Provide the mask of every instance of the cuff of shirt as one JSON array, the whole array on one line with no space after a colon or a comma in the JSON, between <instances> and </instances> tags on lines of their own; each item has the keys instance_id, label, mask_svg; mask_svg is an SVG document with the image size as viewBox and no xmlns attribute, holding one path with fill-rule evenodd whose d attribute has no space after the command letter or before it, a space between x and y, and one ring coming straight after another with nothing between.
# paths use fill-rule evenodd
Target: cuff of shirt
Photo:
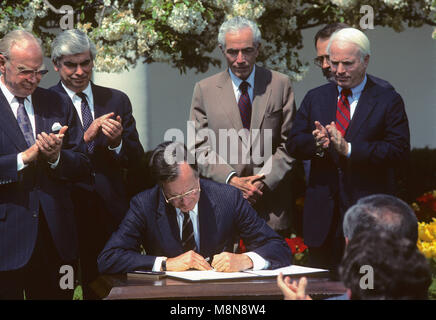
<instances>
[{"instance_id":1,"label":"cuff of shirt","mask_svg":"<svg viewBox=\"0 0 436 320\"><path fill-rule=\"evenodd\" d=\"M108 146L109 150L114 151L118 154L120 153L122 146L122 140L119 145L120 146L118 146L114 148L110 148L112 147Z\"/></svg>"},{"instance_id":2,"label":"cuff of shirt","mask_svg":"<svg viewBox=\"0 0 436 320\"><path fill-rule=\"evenodd\" d=\"M260 270L267 269L269 266L269 262L263 258L258 254L254 252L247 252L243 254L247 255L253 262L253 266L252 270Z\"/></svg>"},{"instance_id":3,"label":"cuff of shirt","mask_svg":"<svg viewBox=\"0 0 436 320\"><path fill-rule=\"evenodd\" d=\"M27 167L26 163L25 165L22 159L22 153L19 153L17 156L17 171L19 171Z\"/></svg>"},{"instance_id":4,"label":"cuff of shirt","mask_svg":"<svg viewBox=\"0 0 436 320\"><path fill-rule=\"evenodd\" d=\"M59 162L60 158L60 151L57 159L54 163L48 162L50 164L50 168L53 169L55 169L57 166Z\"/></svg>"},{"instance_id":5,"label":"cuff of shirt","mask_svg":"<svg viewBox=\"0 0 436 320\"><path fill-rule=\"evenodd\" d=\"M349 158L351 154L351 144L352 143L348 142L348 149L347 158Z\"/></svg>"},{"instance_id":6,"label":"cuff of shirt","mask_svg":"<svg viewBox=\"0 0 436 320\"><path fill-rule=\"evenodd\" d=\"M227 183L225 184L228 184L232 176L236 175L236 173L237 172L234 171L230 172L225 182Z\"/></svg>"},{"instance_id":7,"label":"cuff of shirt","mask_svg":"<svg viewBox=\"0 0 436 320\"><path fill-rule=\"evenodd\" d=\"M153 271L161 271L162 263L164 261L168 258L164 257L156 257L152 270Z\"/></svg>"}]
</instances>

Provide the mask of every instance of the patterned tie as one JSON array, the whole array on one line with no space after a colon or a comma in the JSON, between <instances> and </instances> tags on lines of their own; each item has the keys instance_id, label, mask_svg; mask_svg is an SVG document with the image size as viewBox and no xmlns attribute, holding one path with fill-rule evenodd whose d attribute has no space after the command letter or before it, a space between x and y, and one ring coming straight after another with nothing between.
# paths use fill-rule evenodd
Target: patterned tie
<instances>
[{"instance_id":1,"label":"patterned tie","mask_svg":"<svg viewBox=\"0 0 436 320\"><path fill-rule=\"evenodd\" d=\"M183 212L182 213L184 217L182 228L182 245L185 253L186 251L192 250L196 251L196 244L194 234L192 221L191 221L189 213Z\"/></svg>"},{"instance_id":2,"label":"patterned tie","mask_svg":"<svg viewBox=\"0 0 436 320\"><path fill-rule=\"evenodd\" d=\"M252 108L250 99L247 88L248 90L249 83L245 81L243 81L239 87L240 92L241 90L241 95L238 104L239 109L243 126L244 128L249 129L250 129L251 116Z\"/></svg>"},{"instance_id":3,"label":"patterned tie","mask_svg":"<svg viewBox=\"0 0 436 320\"><path fill-rule=\"evenodd\" d=\"M35 138L34 138L32 126L29 118L24 106L24 102L25 98L19 97L14 97L18 100L19 106L17 112L17 121L21 130L23 133L26 142L29 148L31 146L35 143Z\"/></svg>"},{"instance_id":4,"label":"patterned tie","mask_svg":"<svg viewBox=\"0 0 436 320\"><path fill-rule=\"evenodd\" d=\"M86 94L82 93L84 92L80 92L76 94L82 99L81 105L81 109L83 125L84 133L88 129L93 121L93 118L86 98L87 98ZM89 153L93 153L95 145L95 141L91 141L87 144L87 148Z\"/></svg>"},{"instance_id":5,"label":"patterned tie","mask_svg":"<svg viewBox=\"0 0 436 320\"><path fill-rule=\"evenodd\" d=\"M339 99L337 104L336 119L336 125L337 129L341 132L342 136L345 136L346 131L349 125L350 119L350 105L347 96L351 95L351 90L349 89L342 89L340 99Z\"/></svg>"}]
</instances>

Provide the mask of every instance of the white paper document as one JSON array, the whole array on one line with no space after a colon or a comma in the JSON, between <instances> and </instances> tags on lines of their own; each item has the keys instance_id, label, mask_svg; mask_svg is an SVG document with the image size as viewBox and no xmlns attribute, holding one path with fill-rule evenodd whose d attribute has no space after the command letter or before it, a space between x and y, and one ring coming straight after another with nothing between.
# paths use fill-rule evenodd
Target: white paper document
<instances>
[{"instance_id":1,"label":"white paper document","mask_svg":"<svg viewBox=\"0 0 436 320\"><path fill-rule=\"evenodd\" d=\"M322 269L312 268L294 265L289 266L273 270L265 270L237 272L218 272L213 270L207 271L202 271L194 270L190 271L174 272L167 271L166 274L170 277L192 281L224 280L227 279L255 278L256 278L277 276L280 272L286 275L297 275L313 273L328 272L326 269Z\"/></svg>"}]
</instances>

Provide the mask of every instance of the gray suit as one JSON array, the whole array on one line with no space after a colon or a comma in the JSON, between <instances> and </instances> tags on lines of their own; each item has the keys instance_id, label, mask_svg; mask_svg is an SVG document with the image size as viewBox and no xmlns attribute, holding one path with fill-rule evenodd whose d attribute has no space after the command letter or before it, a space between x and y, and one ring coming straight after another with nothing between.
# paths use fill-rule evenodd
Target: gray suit
<instances>
[{"instance_id":1,"label":"gray suit","mask_svg":"<svg viewBox=\"0 0 436 320\"><path fill-rule=\"evenodd\" d=\"M224 184L229 175L234 170L239 177L250 176L259 172L265 173L264 182L268 188L261 200L255 206L256 211L267 220L269 225L277 231L289 228L290 224L291 191L290 174L294 160L285 150L285 146L295 113L294 95L289 78L280 73L256 66L253 92L252 111L250 130L252 134L258 130L260 139L257 148L248 146L248 162L243 160L243 149L247 150L247 146L241 136L231 142L228 138L226 151L219 148L225 137L220 135L220 129L234 130L238 131L243 129L241 118L235 96L230 75L227 70L202 80L195 85L191 107L190 119L195 122L196 133L203 129L209 129L209 135L197 135L196 144L197 151L209 156L209 161L199 165L201 175ZM229 157L233 154L235 149L238 153L238 161L230 161ZM265 129L270 129L271 138L264 140L265 134ZM252 156L258 155L265 158L261 163ZM265 144L272 142L271 149L272 155L268 156L269 147Z\"/></svg>"}]
</instances>

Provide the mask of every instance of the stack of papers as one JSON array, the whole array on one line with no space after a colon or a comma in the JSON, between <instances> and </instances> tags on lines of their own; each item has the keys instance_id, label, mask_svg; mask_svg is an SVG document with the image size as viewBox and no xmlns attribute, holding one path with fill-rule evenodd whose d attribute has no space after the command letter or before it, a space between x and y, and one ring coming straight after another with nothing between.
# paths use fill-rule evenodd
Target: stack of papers
<instances>
[{"instance_id":1,"label":"stack of papers","mask_svg":"<svg viewBox=\"0 0 436 320\"><path fill-rule=\"evenodd\" d=\"M312 268L295 265L285 267L281 268L272 270L261 270L255 271L249 270L241 272L218 272L214 270L206 271L201 271L195 270L191 271L173 272L167 271L166 275L170 277L186 280L193 281L221 280L226 279L254 278L263 277L274 277L281 273L284 275L297 275L327 272L329 271L325 269Z\"/></svg>"}]
</instances>

